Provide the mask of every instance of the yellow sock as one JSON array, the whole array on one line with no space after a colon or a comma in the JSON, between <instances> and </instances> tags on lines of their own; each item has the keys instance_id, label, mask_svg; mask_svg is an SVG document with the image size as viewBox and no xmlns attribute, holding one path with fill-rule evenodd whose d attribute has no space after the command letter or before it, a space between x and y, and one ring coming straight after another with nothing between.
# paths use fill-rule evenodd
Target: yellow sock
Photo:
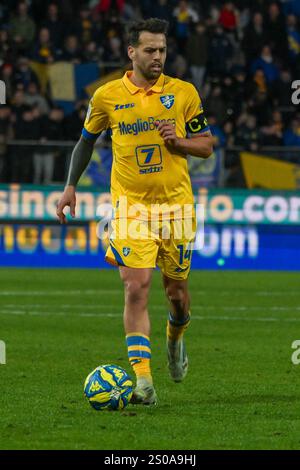
<instances>
[{"instance_id":1,"label":"yellow sock","mask_svg":"<svg viewBox=\"0 0 300 470\"><path fill-rule=\"evenodd\" d=\"M184 334L190 323L190 315L189 313L187 317L180 321L174 319L171 313L169 313L169 318L167 324L167 338L171 341L177 341L181 339Z\"/></svg>"},{"instance_id":2,"label":"yellow sock","mask_svg":"<svg viewBox=\"0 0 300 470\"><path fill-rule=\"evenodd\" d=\"M132 367L137 378L141 377L145 377L152 382L151 370L150 367L151 353L150 340L148 336L142 334L137 332L138 333L131 333L126 336L126 340L128 351L128 355L129 361Z\"/></svg>"}]
</instances>

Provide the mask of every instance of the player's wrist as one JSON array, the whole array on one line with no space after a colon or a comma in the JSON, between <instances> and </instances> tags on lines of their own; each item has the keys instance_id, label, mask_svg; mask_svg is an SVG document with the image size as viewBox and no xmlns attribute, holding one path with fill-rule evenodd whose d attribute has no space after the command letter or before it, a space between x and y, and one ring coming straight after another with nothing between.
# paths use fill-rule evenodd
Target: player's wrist
<instances>
[{"instance_id":1,"label":"player's wrist","mask_svg":"<svg viewBox=\"0 0 300 470\"><path fill-rule=\"evenodd\" d=\"M64 189L67 190L71 190L75 191L76 189L76 185L73 183L68 183L66 184Z\"/></svg>"},{"instance_id":2,"label":"player's wrist","mask_svg":"<svg viewBox=\"0 0 300 470\"><path fill-rule=\"evenodd\" d=\"M185 141L186 139L178 137L177 138L177 139L174 146L176 150L182 153L185 153Z\"/></svg>"}]
</instances>

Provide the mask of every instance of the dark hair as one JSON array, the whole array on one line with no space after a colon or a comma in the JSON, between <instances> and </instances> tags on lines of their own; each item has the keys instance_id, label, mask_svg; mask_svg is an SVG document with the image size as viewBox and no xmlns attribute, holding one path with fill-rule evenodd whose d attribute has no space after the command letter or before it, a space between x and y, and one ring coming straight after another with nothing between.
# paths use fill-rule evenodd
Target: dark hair
<instances>
[{"instance_id":1,"label":"dark hair","mask_svg":"<svg viewBox=\"0 0 300 470\"><path fill-rule=\"evenodd\" d=\"M132 46L137 46L139 43L139 37L141 32L145 31L156 34L164 34L166 37L168 31L169 23L165 20L157 18L148 18L150 19L138 21L131 24L128 29L128 44Z\"/></svg>"}]
</instances>

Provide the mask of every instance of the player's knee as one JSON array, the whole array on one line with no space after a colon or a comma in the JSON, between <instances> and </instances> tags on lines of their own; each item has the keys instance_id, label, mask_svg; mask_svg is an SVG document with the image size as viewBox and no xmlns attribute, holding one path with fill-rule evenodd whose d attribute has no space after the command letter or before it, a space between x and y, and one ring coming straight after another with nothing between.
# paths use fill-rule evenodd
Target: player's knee
<instances>
[{"instance_id":1,"label":"player's knee","mask_svg":"<svg viewBox=\"0 0 300 470\"><path fill-rule=\"evenodd\" d=\"M124 281L125 292L126 296L126 300L131 303L144 303L147 301L149 286L150 288L150 283L146 281L140 280L126 280L128 281Z\"/></svg>"}]
</instances>

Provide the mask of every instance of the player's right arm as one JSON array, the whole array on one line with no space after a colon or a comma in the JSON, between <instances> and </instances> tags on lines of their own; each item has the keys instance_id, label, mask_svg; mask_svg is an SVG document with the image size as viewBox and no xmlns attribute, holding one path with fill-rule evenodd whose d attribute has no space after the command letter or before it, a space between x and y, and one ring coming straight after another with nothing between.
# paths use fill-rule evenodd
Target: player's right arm
<instances>
[{"instance_id":1,"label":"player's right arm","mask_svg":"<svg viewBox=\"0 0 300 470\"><path fill-rule=\"evenodd\" d=\"M76 187L81 176L90 161L94 148L94 144L101 133L108 125L108 117L103 108L101 97L101 88L99 88L90 102L86 118L82 132L82 136L74 148L71 158L66 185L63 193L57 205L57 215L61 224L67 223L66 217L63 211L65 207L69 206L71 215L74 219L75 215L76 201Z\"/></svg>"},{"instance_id":2,"label":"player's right arm","mask_svg":"<svg viewBox=\"0 0 300 470\"><path fill-rule=\"evenodd\" d=\"M93 151L94 146L94 142L90 142L86 140L82 135L72 153L66 185L63 193L58 203L57 208L57 215L61 224L63 224L67 222L65 215L63 211L65 207L70 206L70 213L73 218L75 217L76 198L76 194L75 192L77 184L82 174L86 168L91 158Z\"/></svg>"}]
</instances>

